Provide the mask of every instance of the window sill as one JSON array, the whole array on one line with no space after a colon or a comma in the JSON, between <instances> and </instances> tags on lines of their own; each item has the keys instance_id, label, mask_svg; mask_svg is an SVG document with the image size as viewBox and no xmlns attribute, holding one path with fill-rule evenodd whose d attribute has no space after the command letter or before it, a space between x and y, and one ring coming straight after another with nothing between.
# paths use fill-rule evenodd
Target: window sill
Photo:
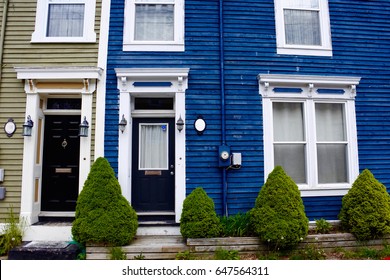
<instances>
[{"instance_id":1,"label":"window sill","mask_svg":"<svg viewBox=\"0 0 390 280\"><path fill-rule=\"evenodd\" d=\"M123 51L128 51L149 52L184 52L185 50L184 44L162 44L164 43L158 44L137 44L133 43L135 44L123 44Z\"/></svg>"},{"instance_id":2,"label":"window sill","mask_svg":"<svg viewBox=\"0 0 390 280\"><path fill-rule=\"evenodd\" d=\"M312 197L331 196L343 196L349 192L350 187L330 187L328 188L310 188L312 189L306 188L300 188L301 197Z\"/></svg>"},{"instance_id":3,"label":"window sill","mask_svg":"<svg viewBox=\"0 0 390 280\"><path fill-rule=\"evenodd\" d=\"M89 36L81 37L48 37L32 35L31 43L96 43L96 34L94 33Z\"/></svg>"},{"instance_id":4,"label":"window sill","mask_svg":"<svg viewBox=\"0 0 390 280\"><path fill-rule=\"evenodd\" d=\"M277 54L290 55L294 55L313 56L326 56L330 57L333 55L331 49L314 49L306 48L278 47L277 50Z\"/></svg>"}]
</instances>

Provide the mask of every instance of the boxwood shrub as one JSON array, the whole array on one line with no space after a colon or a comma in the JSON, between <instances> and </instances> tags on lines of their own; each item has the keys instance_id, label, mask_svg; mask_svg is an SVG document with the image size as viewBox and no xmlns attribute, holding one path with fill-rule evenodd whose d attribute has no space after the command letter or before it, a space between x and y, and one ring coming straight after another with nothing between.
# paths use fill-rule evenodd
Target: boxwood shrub
<instances>
[{"instance_id":1,"label":"boxwood shrub","mask_svg":"<svg viewBox=\"0 0 390 280\"><path fill-rule=\"evenodd\" d=\"M220 236L222 231L222 227L219 219L215 211L215 208L213 200L206 193L202 188L198 187L191 192L185 199L183 203L183 208L180 221L180 231L183 237L188 238L205 238L216 237Z\"/></svg>"},{"instance_id":2,"label":"boxwood shrub","mask_svg":"<svg viewBox=\"0 0 390 280\"><path fill-rule=\"evenodd\" d=\"M87 179L77 201L75 217L72 227L72 232L74 240L81 243L91 242L94 243L102 243L117 246L128 245L135 235L137 230L138 224L136 213L125 197L121 193L121 189L118 181L115 176L114 172L109 163L105 158L100 157L93 164Z\"/></svg>"},{"instance_id":3,"label":"boxwood shrub","mask_svg":"<svg viewBox=\"0 0 390 280\"><path fill-rule=\"evenodd\" d=\"M307 236L308 232L308 221L298 187L295 183L284 171L282 167L278 166L269 174L265 184L262 187L256 200L254 208L250 212L250 220L251 226L255 234L264 242L268 243L271 249L286 249L295 247L301 240Z\"/></svg>"},{"instance_id":4,"label":"boxwood shrub","mask_svg":"<svg viewBox=\"0 0 390 280\"><path fill-rule=\"evenodd\" d=\"M369 170L365 169L357 178L348 192L342 199L342 207L339 216L342 227L353 234L359 240L367 240L379 238L386 234L390 234L390 196L387 192L385 186L379 182Z\"/></svg>"}]
</instances>

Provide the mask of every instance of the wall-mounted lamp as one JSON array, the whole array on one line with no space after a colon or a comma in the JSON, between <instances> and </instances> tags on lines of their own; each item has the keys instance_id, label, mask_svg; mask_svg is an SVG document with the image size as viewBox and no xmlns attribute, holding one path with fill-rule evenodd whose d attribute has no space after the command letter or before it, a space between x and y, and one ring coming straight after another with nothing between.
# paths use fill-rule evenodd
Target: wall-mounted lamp
<instances>
[{"instance_id":1,"label":"wall-mounted lamp","mask_svg":"<svg viewBox=\"0 0 390 280\"><path fill-rule=\"evenodd\" d=\"M31 119L30 115L28 115L27 118L26 122L23 125L23 129L22 136L26 136L30 137L32 134L32 130L34 123Z\"/></svg>"},{"instance_id":2,"label":"wall-mounted lamp","mask_svg":"<svg viewBox=\"0 0 390 280\"><path fill-rule=\"evenodd\" d=\"M184 127L184 122L180 114L180 116L176 123L177 129L180 133L183 129Z\"/></svg>"},{"instance_id":3,"label":"wall-mounted lamp","mask_svg":"<svg viewBox=\"0 0 390 280\"><path fill-rule=\"evenodd\" d=\"M79 136L82 137L88 137L88 133L89 125L87 119L86 121L86 117L84 117L84 119L82 123L80 123L79 128Z\"/></svg>"},{"instance_id":4,"label":"wall-mounted lamp","mask_svg":"<svg viewBox=\"0 0 390 280\"><path fill-rule=\"evenodd\" d=\"M127 121L124 116L123 114L122 117L122 118L118 125L119 126L119 130L123 133L127 125Z\"/></svg>"},{"instance_id":5,"label":"wall-mounted lamp","mask_svg":"<svg viewBox=\"0 0 390 280\"><path fill-rule=\"evenodd\" d=\"M195 122L194 123L194 127L197 132L198 135L202 135L205 130L207 126L206 122L205 121L202 116L198 116Z\"/></svg>"}]
</instances>

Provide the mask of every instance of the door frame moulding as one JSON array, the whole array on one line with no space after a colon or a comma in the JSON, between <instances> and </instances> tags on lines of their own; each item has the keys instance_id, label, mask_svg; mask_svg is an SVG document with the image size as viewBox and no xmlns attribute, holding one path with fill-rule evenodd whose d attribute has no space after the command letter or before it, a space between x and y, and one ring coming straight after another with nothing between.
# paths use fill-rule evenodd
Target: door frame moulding
<instances>
[{"instance_id":1,"label":"door frame moulding","mask_svg":"<svg viewBox=\"0 0 390 280\"><path fill-rule=\"evenodd\" d=\"M172 115L176 122L180 117L185 120L185 92L188 87L188 78L189 68L115 68L117 79L117 85L120 92L119 103L118 124L123 115L128 121L128 126L123 133L119 133L118 148L118 179L121 186L123 195L131 202L131 189L132 127L132 118L141 116L132 113L134 97L170 97L174 98L174 111ZM180 132L175 128L175 220L177 223L180 221L182 206L186 193L186 188L185 179L186 175L185 150L185 128ZM142 117L159 117L151 112L150 116L142 113ZM153 85L153 83L160 83L160 86Z\"/></svg>"},{"instance_id":2,"label":"door frame moulding","mask_svg":"<svg viewBox=\"0 0 390 280\"><path fill-rule=\"evenodd\" d=\"M80 122L85 116L92 126L93 94L96 90L97 81L101 79L102 69L95 67L14 67L17 74L17 79L24 80L24 88L26 95L26 105L25 120L29 115L33 121L37 121L39 117L44 117L42 109L40 105L40 100L48 96L61 96L65 94L70 96L81 97L82 101ZM37 155L38 135L38 130L37 125L33 125L31 137L24 137L21 203L21 211L20 215L26 222L28 226L37 222L40 211L40 197L42 170L42 161L38 165L36 161ZM80 141L80 153L79 166L80 170L79 179L79 193L89 172L91 160L91 128L89 131L89 137L83 137ZM41 159L43 150L41 146L39 155ZM43 128L40 136L43 140ZM38 200L34 199L38 196Z\"/></svg>"}]
</instances>

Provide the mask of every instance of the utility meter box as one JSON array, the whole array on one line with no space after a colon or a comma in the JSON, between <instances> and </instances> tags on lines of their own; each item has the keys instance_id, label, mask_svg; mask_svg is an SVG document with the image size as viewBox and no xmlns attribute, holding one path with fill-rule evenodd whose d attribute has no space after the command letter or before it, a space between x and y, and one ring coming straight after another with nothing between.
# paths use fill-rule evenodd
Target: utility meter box
<instances>
[{"instance_id":1,"label":"utility meter box","mask_svg":"<svg viewBox=\"0 0 390 280\"><path fill-rule=\"evenodd\" d=\"M236 168L241 167L242 163L242 154L240 153L232 153L232 163L231 161L232 166Z\"/></svg>"},{"instance_id":2,"label":"utility meter box","mask_svg":"<svg viewBox=\"0 0 390 280\"><path fill-rule=\"evenodd\" d=\"M5 187L1 186L0 187L0 200L4 200L5 199L6 189Z\"/></svg>"},{"instance_id":3,"label":"utility meter box","mask_svg":"<svg viewBox=\"0 0 390 280\"><path fill-rule=\"evenodd\" d=\"M0 183L4 182L4 169L0 168Z\"/></svg>"}]
</instances>

